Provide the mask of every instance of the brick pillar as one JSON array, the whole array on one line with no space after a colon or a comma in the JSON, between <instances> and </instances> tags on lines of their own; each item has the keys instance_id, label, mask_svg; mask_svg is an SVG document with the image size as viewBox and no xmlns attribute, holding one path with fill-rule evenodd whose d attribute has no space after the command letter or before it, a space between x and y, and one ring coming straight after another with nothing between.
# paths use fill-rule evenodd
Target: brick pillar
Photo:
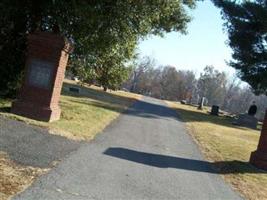
<instances>
[{"instance_id":1,"label":"brick pillar","mask_svg":"<svg viewBox=\"0 0 267 200\"><path fill-rule=\"evenodd\" d=\"M13 102L11 112L34 119L44 121L54 121L59 119L61 111L58 104L60 96L65 70L67 64L69 52L71 48L69 43L61 35L47 32L37 32L28 36L28 47L26 64L25 77L23 84L16 101Z\"/></svg>"},{"instance_id":2,"label":"brick pillar","mask_svg":"<svg viewBox=\"0 0 267 200\"><path fill-rule=\"evenodd\" d=\"M261 132L261 136L260 137L258 146L256 151L255 151L251 153L250 162L252 164L258 168L265 170L267 170L267 109L266 111L265 118L263 123L263 127Z\"/></svg>"}]
</instances>

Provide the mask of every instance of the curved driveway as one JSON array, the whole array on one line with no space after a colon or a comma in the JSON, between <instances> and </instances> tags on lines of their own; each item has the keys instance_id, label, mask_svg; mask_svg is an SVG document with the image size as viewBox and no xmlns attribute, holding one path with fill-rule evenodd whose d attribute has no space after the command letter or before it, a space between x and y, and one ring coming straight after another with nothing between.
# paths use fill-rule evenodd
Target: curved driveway
<instances>
[{"instance_id":1,"label":"curved driveway","mask_svg":"<svg viewBox=\"0 0 267 200\"><path fill-rule=\"evenodd\" d=\"M54 169L49 173L38 180L28 189L13 199L36 200L63 200L112 199L206 199L241 199L213 170L208 162L204 161L198 149L188 134L186 134L183 122L179 121L175 112L171 109L165 106L162 101L146 97L141 101L137 102L134 106L124 113L100 134L92 142L84 144L76 151L72 153L67 157Z\"/></svg>"}]
</instances>

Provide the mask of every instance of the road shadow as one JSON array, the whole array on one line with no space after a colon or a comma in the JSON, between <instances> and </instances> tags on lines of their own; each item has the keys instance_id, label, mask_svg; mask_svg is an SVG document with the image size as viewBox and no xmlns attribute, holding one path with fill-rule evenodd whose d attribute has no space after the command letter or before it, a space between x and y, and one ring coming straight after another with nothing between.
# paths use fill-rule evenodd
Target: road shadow
<instances>
[{"instance_id":1,"label":"road shadow","mask_svg":"<svg viewBox=\"0 0 267 200\"><path fill-rule=\"evenodd\" d=\"M161 101L153 98L148 97L144 97L144 100L140 100L126 111L125 114L133 116L141 117L146 118L162 119L164 118L168 120L168 119L172 119L176 120L181 121L181 120L177 114L176 111L170 108ZM146 101L147 98L152 99L153 102L150 101Z\"/></svg>"},{"instance_id":2,"label":"road shadow","mask_svg":"<svg viewBox=\"0 0 267 200\"><path fill-rule=\"evenodd\" d=\"M132 97L120 96L112 93L94 89L79 85L64 82L63 87L61 94L65 96L76 97L75 99L67 99L70 101L76 103L98 107L121 113L122 112L125 114L139 117L148 118L153 118L155 119L164 117L179 120L179 119L175 111L169 108L164 105L162 105L162 101L153 99L155 103L142 100L137 100ZM0 112L5 113L9 113L11 109L8 107L0 107ZM78 93L67 91L71 87L80 88L80 93ZM127 110L124 110L126 106L132 105ZM88 98L93 101L85 100Z\"/></svg>"},{"instance_id":3,"label":"road shadow","mask_svg":"<svg viewBox=\"0 0 267 200\"><path fill-rule=\"evenodd\" d=\"M117 112L122 112L123 108L122 107L128 104L136 102L123 113L125 114L139 117L148 118L153 118L155 119L164 117L179 120L177 115L175 111L162 104L162 101L153 98L147 97L143 97L153 99L153 102L142 100L137 100L133 98L129 97L125 97L114 94L107 92L102 91L93 89L87 87L79 86L67 83L64 83L65 88L74 87L79 87L82 91L79 93L75 93L67 91L66 90L62 92L63 95L77 97L82 97L89 98L96 101L88 101L81 99L70 100L71 102L84 104L85 105L90 105L110 110Z\"/></svg>"},{"instance_id":4,"label":"road shadow","mask_svg":"<svg viewBox=\"0 0 267 200\"><path fill-rule=\"evenodd\" d=\"M81 142L70 140L66 138L59 136L50 134L47 130L41 128L28 125L24 123L13 120L7 119L0 117L0 151L6 153L10 159L16 163L26 166L29 166L45 168L51 167L55 161L59 161L71 152L79 148L81 144Z\"/></svg>"},{"instance_id":5,"label":"road shadow","mask_svg":"<svg viewBox=\"0 0 267 200\"><path fill-rule=\"evenodd\" d=\"M92 106L110 110L117 112L122 112L126 115L128 115L145 118L158 119L163 119L161 118L180 120L178 117L177 113L173 110L169 108L164 105L161 105L147 102L143 100L138 100L131 106L128 109L124 110L122 105L118 105L113 103L109 103L93 101L72 100L70 100L71 102L84 104L85 105L90 105Z\"/></svg>"},{"instance_id":6,"label":"road shadow","mask_svg":"<svg viewBox=\"0 0 267 200\"><path fill-rule=\"evenodd\" d=\"M244 173L263 174L267 174L267 172L256 168L246 162L233 160L234 161L229 161L211 162L199 160L169 156L149 153L142 152L134 150L123 148L113 147L105 150L102 154L126 160L133 162L150 166L161 168L170 168L187 170L192 171L209 173L216 174L235 174L239 173L244 174Z\"/></svg>"}]
</instances>

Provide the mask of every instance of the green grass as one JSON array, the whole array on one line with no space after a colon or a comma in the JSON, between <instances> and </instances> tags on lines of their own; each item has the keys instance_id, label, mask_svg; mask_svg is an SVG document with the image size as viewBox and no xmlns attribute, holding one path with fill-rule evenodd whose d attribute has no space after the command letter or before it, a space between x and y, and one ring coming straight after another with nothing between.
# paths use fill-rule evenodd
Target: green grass
<instances>
[{"instance_id":1,"label":"green grass","mask_svg":"<svg viewBox=\"0 0 267 200\"><path fill-rule=\"evenodd\" d=\"M202 152L211 163L219 175L220 173L225 179L228 182L246 198L249 199L267 199L267 173L252 166L248 162L251 152L256 150L260 134L260 130L255 130L232 125L232 118L223 116L212 116L208 114L207 110L202 111L196 110L198 108L187 105L182 105L178 103L168 102L170 106L177 110L177 112L186 124L189 132L199 146Z\"/></svg>"},{"instance_id":2,"label":"green grass","mask_svg":"<svg viewBox=\"0 0 267 200\"><path fill-rule=\"evenodd\" d=\"M74 82L68 81L64 83L62 95L60 101L60 106L62 110L61 120L49 123L43 122L30 119L10 113L11 100L0 100L0 115L25 122L26 123L43 127L48 129L51 133L61 135L73 139L82 140L87 139L85 140L91 139L98 133L102 131L109 123L118 117L120 113L124 111L129 106L137 99L141 97L138 95L121 91L109 92L104 92L99 88L94 86L90 87L76 85ZM79 94L72 93L67 91L66 87L74 85L81 88L81 93Z\"/></svg>"}]
</instances>

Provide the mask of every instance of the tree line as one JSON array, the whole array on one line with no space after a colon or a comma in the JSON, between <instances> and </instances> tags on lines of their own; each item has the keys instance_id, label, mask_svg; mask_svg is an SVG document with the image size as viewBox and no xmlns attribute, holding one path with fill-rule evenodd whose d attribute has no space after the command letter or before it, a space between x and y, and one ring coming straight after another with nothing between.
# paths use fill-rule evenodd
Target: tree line
<instances>
[{"instance_id":1,"label":"tree line","mask_svg":"<svg viewBox=\"0 0 267 200\"><path fill-rule=\"evenodd\" d=\"M198 77L193 71L187 70L178 70L172 66L157 66L155 59L148 57L143 57L135 62L128 80L122 86L129 91L161 99L176 101L186 100L188 103L197 104L203 96L206 100L206 105L210 106L215 105L219 105L221 109L235 114L247 112L246 111L253 101L256 101L259 111L257 116L261 119L264 117L264 112L267 105L267 97L263 95L256 96L250 86L245 86L237 77L229 79L226 73L218 71L212 66L206 66Z\"/></svg>"}]
</instances>

